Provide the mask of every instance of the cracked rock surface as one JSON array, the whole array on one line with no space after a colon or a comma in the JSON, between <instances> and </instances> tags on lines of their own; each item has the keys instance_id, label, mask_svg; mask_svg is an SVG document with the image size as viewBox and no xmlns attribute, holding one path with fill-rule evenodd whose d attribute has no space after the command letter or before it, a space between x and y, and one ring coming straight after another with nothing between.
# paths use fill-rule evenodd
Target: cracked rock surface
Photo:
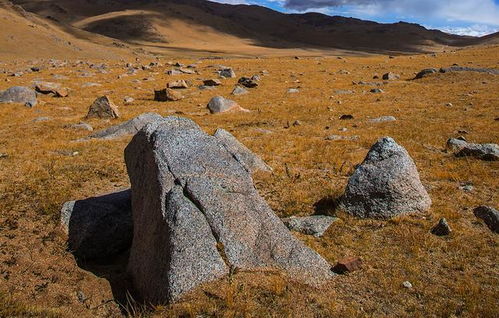
<instances>
[{"instance_id":1,"label":"cracked rock surface","mask_svg":"<svg viewBox=\"0 0 499 318\"><path fill-rule=\"evenodd\" d=\"M330 265L319 255L294 237L270 208L254 187L250 172L218 139L203 132L192 120L176 117L168 117L162 120L150 123L137 133L125 150L125 158L132 187L132 210L134 225L134 236L130 254L128 270L135 288L143 300L153 303L173 302L184 293L200 284L226 275L232 267L245 270L268 269L282 269L295 279L317 286L331 277Z\"/></svg>"}]
</instances>

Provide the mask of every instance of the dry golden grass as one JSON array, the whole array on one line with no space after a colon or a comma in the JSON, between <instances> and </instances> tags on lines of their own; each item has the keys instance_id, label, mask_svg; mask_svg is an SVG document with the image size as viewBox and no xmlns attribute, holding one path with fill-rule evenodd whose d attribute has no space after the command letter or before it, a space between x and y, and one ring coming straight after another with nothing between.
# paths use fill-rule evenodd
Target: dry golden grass
<instances>
[{"instance_id":1,"label":"dry golden grass","mask_svg":"<svg viewBox=\"0 0 499 318\"><path fill-rule=\"evenodd\" d=\"M114 121L90 120L95 129L100 129L149 111L154 111L166 116L176 113L191 118L209 133L222 126L274 167L274 173L254 175L256 186L279 216L308 215L318 211L338 215L342 221L333 224L322 239L296 234L302 240L332 263L345 256L360 256L364 263L363 270L346 275L338 276L319 290L299 284L278 273L257 273L239 272L225 279L202 286L176 304L149 311L137 304L128 307L129 313L137 316L310 317L404 316L409 317L497 317L499 312L497 298L499 294L498 237L473 216L472 208L480 203L499 207L498 192L499 163L456 157L444 151L446 139L460 135L457 130L467 130L466 139L475 142L499 142L499 83L497 76L476 73L440 74L416 81L409 81L421 68L460 65L499 68L499 47L462 50L430 56L402 56L391 59L385 56L334 58L284 58L205 60L199 64L200 75L166 76L165 67L117 79L125 70L122 63L108 61L110 73L87 78L78 77L76 71L84 66L47 69L20 77L0 77L0 90L15 85L28 85L36 78L62 83L73 90L68 98L40 97L41 104L32 109L17 105L0 104L0 152L10 155L0 160L0 289L6 297L0 297L0 307L15 309L2 315L26 316L35 305L40 316L47 312L65 316L117 316L123 313L113 299L123 277L119 266L99 265L91 271L80 268L64 247L65 239L58 228L59 208L64 201L87 197L129 185L122 152L130 138L108 141L74 142L89 133L67 129L64 125L81 121L91 102L100 95L107 94L119 105L122 118ZM412 154L433 201L432 210L424 214L400 217L389 221L359 220L331 208L334 200L342 193L348 177L377 138L387 135L393 137ZM212 95L228 96L237 79L224 79L224 85L213 90L188 89L183 101L162 103L152 101L154 88L163 87L170 79L185 78L195 82L215 76L207 66L216 64L231 65L239 76L252 75L266 69L270 75L262 76L261 85L248 94L232 98L251 113L209 115L205 107ZM402 75L402 79L383 85L384 94L369 94L370 86L352 85L352 81L371 81L374 74L381 75L389 70ZM449 237L441 238L428 233L440 217L446 217L454 231ZM323 138L332 134L360 136L358 141L327 141ZM396 122L372 124L367 119L385 115L398 117ZM463 181L473 183L474 191L467 193L458 188ZM355 95L335 95L334 90L354 89ZM122 105L123 96L132 96L137 101L132 105ZM110 283L101 273L107 268L115 271ZM58 154L60 150L79 151L77 157ZM103 86L82 88L84 82L98 82ZM69 76L67 80L53 80L51 73ZM339 121L341 114L353 114L354 120ZM1 66L13 69L30 66L22 63ZM413 290L401 287L405 279L414 284ZM300 87L299 94L287 94L287 88ZM284 127L295 120L301 120L301 126ZM50 121L32 122L42 116L52 117ZM337 74L341 69L350 71L349 75ZM180 59L186 64L196 61Z\"/></svg>"}]
</instances>

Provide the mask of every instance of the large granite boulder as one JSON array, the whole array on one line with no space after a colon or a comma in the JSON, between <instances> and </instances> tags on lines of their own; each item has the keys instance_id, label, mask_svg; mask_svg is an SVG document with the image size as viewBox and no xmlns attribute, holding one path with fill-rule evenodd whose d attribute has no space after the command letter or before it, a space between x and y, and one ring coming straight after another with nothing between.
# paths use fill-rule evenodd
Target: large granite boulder
<instances>
[{"instance_id":1,"label":"large granite boulder","mask_svg":"<svg viewBox=\"0 0 499 318\"><path fill-rule=\"evenodd\" d=\"M125 151L125 159L132 187L132 197L134 236L129 259L128 270L135 288L142 299L150 303L162 303L174 301L186 292L205 282L224 276L233 268L248 270L265 269L282 269L292 277L314 285L322 283L331 276L330 266L322 257L295 238L273 212L255 188L250 173L216 137L206 134L191 120L175 117L169 117L147 125L135 135Z\"/></svg>"},{"instance_id":2,"label":"large granite boulder","mask_svg":"<svg viewBox=\"0 0 499 318\"><path fill-rule=\"evenodd\" d=\"M354 173L350 178L344 195L341 201L341 206L350 214L363 218L388 218L407 213L425 211L429 209L431 204L431 199L421 183L416 166L406 150L389 137L379 139L372 147L365 159L356 169Z\"/></svg>"},{"instance_id":3,"label":"large granite boulder","mask_svg":"<svg viewBox=\"0 0 499 318\"><path fill-rule=\"evenodd\" d=\"M28 107L34 107L37 103L36 92L32 89L28 87L19 86L11 87L4 91L0 91L0 103L19 103L23 104Z\"/></svg>"},{"instance_id":4,"label":"large granite boulder","mask_svg":"<svg viewBox=\"0 0 499 318\"><path fill-rule=\"evenodd\" d=\"M122 123L97 132L89 136L92 138L107 139L111 139L116 138L127 135L132 135L136 133L141 129L148 123L158 120L160 120L164 117L156 113L144 113L132 119Z\"/></svg>"},{"instance_id":5,"label":"large granite boulder","mask_svg":"<svg viewBox=\"0 0 499 318\"><path fill-rule=\"evenodd\" d=\"M61 212L61 222L63 229L68 236L68 249L78 258L83 260L96 259L105 259L129 248L131 244L133 235L133 227L131 207L130 189L118 192L82 200L70 201L64 203Z\"/></svg>"},{"instance_id":6,"label":"large granite boulder","mask_svg":"<svg viewBox=\"0 0 499 318\"><path fill-rule=\"evenodd\" d=\"M254 172L260 170L269 172L273 170L259 157L240 142L231 134L227 131L220 128L216 130L214 135L219 141L234 157L244 168L250 172Z\"/></svg>"}]
</instances>

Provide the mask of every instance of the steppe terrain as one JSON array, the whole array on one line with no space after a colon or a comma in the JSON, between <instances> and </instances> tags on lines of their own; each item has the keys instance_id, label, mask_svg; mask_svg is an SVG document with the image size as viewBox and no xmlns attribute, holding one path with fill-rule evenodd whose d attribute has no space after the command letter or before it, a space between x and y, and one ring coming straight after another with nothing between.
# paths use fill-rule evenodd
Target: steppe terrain
<instances>
[{"instance_id":1,"label":"steppe terrain","mask_svg":"<svg viewBox=\"0 0 499 318\"><path fill-rule=\"evenodd\" d=\"M33 86L37 81L56 82L69 89L68 97L38 96L38 104L31 108L18 104L0 104L0 317L117 317L121 316L246 317L498 317L499 286L498 236L472 213L477 205L499 206L499 161L485 161L470 157L457 158L446 146L447 139L461 136L474 143L499 143L499 75L474 72L436 73L414 80L420 69L454 66L499 69L497 34L479 40L443 35L439 42L412 42L410 47L396 47L407 26L401 25L386 51L376 47L354 50L359 43L344 43L344 47L321 47L296 41L271 45L272 38L246 26L225 33L219 31L230 26L241 10L220 5L225 17L195 29L185 16L203 17L214 8L196 7L197 1L183 1L178 19L167 26L162 19L151 17L152 38L131 38L114 32L131 15L137 22L136 9L118 5L104 9L96 4L94 13L71 7L71 1L55 1L50 7L41 1L11 1L32 9L32 13L0 0L0 91L13 86ZM332 265L346 256L361 257L362 269L335 277L319 288L304 285L281 273L235 271L223 279L200 286L174 304L153 307L137 301L125 270L129 253L95 263L78 260L66 249L66 237L60 226L60 209L64 202L116 191L131 186L122 155L132 136L108 140L86 139L92 132L69 127L82 121L92 126L95 132L148 112L190 118L211 134L218 128L224 128L271 166L273 172L258 172L252 176L259 192L279 217L325 214L339 217L320 238L293 232L296 237L324 257ZM336 207L349 178L375 141L384 136L391 136L410 153L433 203L428 212L395 217L389 220L358 219ZM105 94L119 107L120 119L85 119L91 102ZM182 78L194 85L181 91L185 99L169 102L154 101L154 90L163 89L167 83ZM211 114L206 107L211 98L218 95L232 99L250 112ZM230 95L239 77L260 75L259 86L241 96ZM215 71L222 65L233 68L237 77L221 79L222 85L203 90L198 88L205 79L219 79ZM195 64L195 74L166 75L175 63ZM439 237L429 231L443 217L452 229L451 235ZM382 81L382 75L389 72L401 75L399 79ZM381 122L370 121L381 116L395 116L395 121ZM283 33L291 22L282 16ZM344 140L326 139L333 135L345 136ZM317 32L305 28L301 37ZM56 6L64 4L66 13ZM408 280L413 288L403 287ZM380 94L370 91L380 87ZM158 42L158 35L167 40Z\"/></svg>"}]
</instances>

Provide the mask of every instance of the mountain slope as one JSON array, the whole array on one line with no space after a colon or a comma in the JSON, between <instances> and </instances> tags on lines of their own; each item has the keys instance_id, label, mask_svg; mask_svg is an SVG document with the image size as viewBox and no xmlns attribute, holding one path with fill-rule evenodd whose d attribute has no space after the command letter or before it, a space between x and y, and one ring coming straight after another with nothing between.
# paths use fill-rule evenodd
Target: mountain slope
<instances>
[{"instance_id":1,"label":"mountain slope","mask_svg":"<svg viewBox=\"0 0 499 318\"><path fill-rule=\"evenodd\" d=\"M67 0L14 0L13 2L32 12L68 27L72 30L77 29L138 45L150 51L194 51L236 54L259 54L274 53L282 49L289 54L290 50L298 50L302 53L316 50L325 51L342 50L375 53L391 53L437 51L447 46L464 46L482 43L482 39L447 34L436 30L428 30L419 25L401 22L393 24L383 24L351 18L333 17L317 13L295 14L285 14L255 5L229 5L200 0L85 0L78 1Z\"/></svg>"}]
</instances>

